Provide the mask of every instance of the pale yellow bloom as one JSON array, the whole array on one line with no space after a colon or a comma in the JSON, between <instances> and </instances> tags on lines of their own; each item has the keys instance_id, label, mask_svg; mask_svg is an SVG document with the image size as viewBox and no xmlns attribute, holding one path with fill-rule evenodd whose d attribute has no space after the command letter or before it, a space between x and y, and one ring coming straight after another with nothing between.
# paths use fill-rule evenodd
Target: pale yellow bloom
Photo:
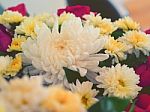
<instances>
[{"instance_id":1,"label":"pale yellow bloom","mask_svg":"<svg viewBox=\"0 0 150 112\"><path fill-rule=\"evenodd\" d=\"M63 13L58 17L58 21L60 25L65 21L68 20L74 19L75 17L75 15L74 14L63 12L65 13Z\"/></svg>"},{"instance_id":2,"label":"pale yellow bloom","mask_svg":"<svg viewBox=\"0 0 150 112\"><path fill-rule=\"evenodd\" d=\"M34 17L35 19L44 23L48 26L51 27L54 25L54 16L48 13L41 13L43 14L39 14Z\"/></svg>"},{"instance_id":3,"label":"pale yellow bloom","mask_svg":"<svg viewBox=\"0 0 150 112\"><path fill-rule=\"evenodd\" d=\"M11 82L5 82L7 83L3 88L2 86L2 91L0 93L0 98L2 98L3 99L8 111L6 112L35 112L40 111L40 104L41 104L43 99L44 99L46 94L45 89L42 85L42 81L41 78L32 78L30 79L26 77L25 77L21 79L16 79L9 81ZM39 96L40 94L40 98ZM10 107L12 108L9 108Z\"/></svg>"},{"instance_id":4,"label":"pale yellow bloom","mask_svg":"<svg viewBox=\"0 0 150 112\"><path fill-rule=\"evenodd\" d=\"M140 28L140 24L136 22L131 18L129 17L124 17L126 18L122 18L114 22L114 23L117 27L122 29L125 30L139 30Z\"/></svg>"},{"instance_id":5,"label":"pale yellow bloom","mask_svg":"<svg viewBox=\"0 0 150 112\"><path fill-rule=\"evenodd\" d=\"M131 48L129 45L127 45L124 43L114 39L114 37L108 37L108 39L105 44L104 49L106 49L105 52L106 53L115 57L115 61L118 62L120 61L118 60L122 60L126 59L126 55L127 51Z\"/></svg>"},{"instance_id":6,"label":"pale yellow bloom","mask_svg":"<svg viewBox=\"0 0 150 112\"><path fill-rule=\"evenodd\" d=\"M92 25L100 29L100 34L104 35L108 35L112 33L112 32L116 30L116 28L112 22L111 23L111 19L105 19L107 18L102 19L102 18L99 14L95 16L93 13L90 15L85 15L84 17L86 20L85 24L86 23Z\"/></svg>"},{"instance_id":7,"label":"pale yellow bloom","mask_svg":"<svg viewBox=\"0 0 150 112\"><path fill-rule=\"evenodd\" d=\"M16 55L16 57L12 60L7 69L6 72L7 75L15 76L20 70L21 68L22 70L22 57L20 55Z\"/></svg>"},{"instance_id":8,"label":"pale yellow bloom","mask_svg":"<svg viewBox=\"0 0 150 112\"><path fill-rule=\"evenodd\" d=\"M18 37L13 38L11 44L7 50L8 52L15 51L22 51L21 44L22 46L22 43L26 41L26 37L22 36L18 36Z\"/></svg>"},{"instance_id":9,"label":"pale yellow bloom","mask_svg":"<svg viewBox=\"0 0 150 112\"><path fill-rule=\"evenodd\" d=\"M22 25L17 26L15 30L15 34L22 34L29 37L34 37L32 38L36 37L36 33L35 28L36 24L38 26L42 25L42 22L35 19L31 17L27 18L20 24Z\"/></svg>"},{"instance_id":10,"label":"pale yellow bloom","mask_svg":"<svg viewBox=\"0 0 150 112\"><path fill-rule=\"evenodd\" d=\"M98 92L98 91L95 90L97 89L92 89L93 85L93 83L88 81L84 82L81 84L78 79L76 82L76 85L72 84L74 85L71 85L71 90L75 93L79 94L80 98L81 101L85 108L88 108L98 101L96 98L95 98Z\"/></svg>"},{"instance_id":11,"label":"pale yellow bloom","mask_svg":"<svg viewBox=\"0 0 150 112\"><path fill-rule=\"evenodd\" d=\"M118 39L123 42L132 47L132 52L135 52L137 55L138 57L139 51L139 50L143 52L145 55L149 55L150 47L150 38L148 34L147 36L144 32L138 31L130 31L128 32L122 37Z\"/></svg>"},{"instance_id":12,"label":"pale yellow bloom","mask_svg":"<svg viewBox=\"0 0 150 112\"><path fill-rule=\"evenodd\" d=\"M0 76L1 76L5 75L6 71L12 60L12 57L6 56L0 56L0 64L1 62L0 71Z\"/></svg>"},{"instance_id":13,"label":"pale yellow bloom","mask_svg":"<svg viewBox=\"0 0 150 112\"><path fill-rule=\"evenodd\" d=\"M101 18L100 14L95 15L94 13L90 13L90 15L85 15L82 17L86 19L86 21L84 22L94 25L92 26L97 26L102 20L102 16Z\"/></svg>"},{"instance_id":14,"label":"pale yellow bloom","mask_svg":"<svg viewBox=\"0 0 150 112\"><path fill-rule=\"evenodd\" d=\"M0 17L0 23L3 24L16 23L18 23L24 20L24 18L19 12L5 11L4 11L2 15Z\"/></svg>"},{"instance_id":15,"label":"pale yellow bloom","mask_svg":"<svg viewBox=\"0 0 150 112\"><path fill-rule=\"evenodd\" d=\"M130 68L125 65L121 66L122 65L118 64L114 67L114 66L105 71L104 73L99 76L96 77L96 80L101 83L97 86L100 88L104 88L104 92L103 95L107 95L108 94L110 96L114 96L122 98L135 98L138 94L138 93L141 89L142 88L137 85L139 83L139 79L140 79L138 75L137 75L133 69L134 68Z\"/></svg>"},{"instance_id":16,"label":"pale yellow bloom","mask_svg":"<svg viewBox=\"0 0 150 112\"><path fill-rule=\"evenodd\" d=\"M0 112L6 112L4 104L1 103L1 100L0 102Z\"/></svg>"},{"instance_id":17,"label":"pale yellow bloom","mask_svg":"<svg viewBox=\"0 0 150 112\"><path fill-rule=\"evenodd\" d=\"M79 96L77 94L73 94L72 92L65 90L59 87L52 87L49 89L49 93L48 95L45 99L42 104L44 108L48 111L57 112L83 112L83 108L81 103L80 100Z\"/></svg>"}]
</instances>

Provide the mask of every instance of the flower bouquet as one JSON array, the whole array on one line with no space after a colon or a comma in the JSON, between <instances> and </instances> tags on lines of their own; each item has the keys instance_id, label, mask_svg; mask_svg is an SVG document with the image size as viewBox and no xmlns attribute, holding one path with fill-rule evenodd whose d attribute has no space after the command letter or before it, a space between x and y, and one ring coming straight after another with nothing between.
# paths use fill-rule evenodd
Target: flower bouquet
<instances>
[{"instance_id":1,"label":"flower bouquet","mask_svg":"<svg viewBox=\"0 0 150 112\"><path fill-rule=\"evenodd\" d=\"M144 31L140 30L140 25L129 17L121 18L113 22L107 18L102 18L99 13L90 11L90 7L86 6L69 6L63 9L58 9L57 15L53 14L45 13L33 16L29 16L29 15L24 4L19 4L19 5L6 9L0 16L0 94L0 112L124 112L146 112L150 111L150 83L149 79L150 75L150 58L148 57L150 52L150 30Z\"/></svg>"}]
</instances>

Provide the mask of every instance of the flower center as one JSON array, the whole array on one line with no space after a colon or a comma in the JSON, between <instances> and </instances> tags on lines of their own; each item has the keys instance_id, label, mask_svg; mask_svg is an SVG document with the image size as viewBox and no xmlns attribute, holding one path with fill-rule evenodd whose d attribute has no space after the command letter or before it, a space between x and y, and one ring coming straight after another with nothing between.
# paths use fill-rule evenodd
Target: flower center
<instances>
[{"instance_id":1,"label":"flower center","mask_svg":"<svg viewBox=\"0 0 150 112\"><path fill-rule=\"evenodd\" d=\"M125 82L124 81L120 79L119 81L118 79L119 85L121 85L123 87L125 87Z\"/></svg>"},{"instance_id":2,"label":"flower center","mask_svg":"<svg viewBox=\"0 0 150 112\"><path fill-rule=\"evenodd\" d=\"M83 96L81 100L82 104L87 105L88 101L88 98L85 96Z\"/></svg>"}]
</instances>

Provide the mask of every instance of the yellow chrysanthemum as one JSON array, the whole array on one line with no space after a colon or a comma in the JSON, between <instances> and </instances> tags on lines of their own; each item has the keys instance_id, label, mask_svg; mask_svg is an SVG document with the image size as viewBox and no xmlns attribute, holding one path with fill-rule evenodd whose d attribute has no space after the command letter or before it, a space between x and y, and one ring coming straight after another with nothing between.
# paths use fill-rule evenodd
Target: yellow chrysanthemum
<instances>
[{"instance_id":1,"label":"yellow chrysanthemum","mask_svg":"<svg viewBox=\"0 0 150 112\"><path fill-rule=\"evenodd\" d=\"M116 30L116 29L110 19L108 19L104 18L97 26L99 29L100 27L100 33L103 34L110 34L114 31Z\"/></svg>"},{"instance_id":2,"label":"yellow chrysanthemum","mask_svg":"<svg viewBox=\"0 0 150 112\"><path fill-rule=\"evenodd\" d=\"M26 41L26 37L22 36L18 36L18 37L13 38L11 44L8 49L7 51L9 52L14 51L22 51L21 44L22 46L22 43Z\"/></svg>"},{"instance_id":3,"label":"yellow chrysanthemum","mask_svg":"<svg viewBox=\"0 0 150 112\"><path fill-rule=\"evenodd\" d=\"M48 13L41 13L43 14L36 15L34 18L39 21L41 21L50 27L52 27L54 24L54 16L53 16Z\"/></svg>"},{"instance_id":4,"label":"yellow chrysanthemum","mask_svg":"<svg viewBox=\"0 0 150 112\"><path fill-rule=\"evenodd\" d=\"M0 76L4 75L5 74L8 67L11 62L12 58L13 57L5 56L0 56L0 64L1 62L0 71Z\"/></svg>"},{"instance_id":5,"label":"yellow chrysanthemum","mask_svg":"<svg viewBox=\"0 0 150 112\"><path fill-rule=\"evenodd\" d=\"M100 14L95 15L94 13L90 13L90 15L84 15L83 18L85 18L87 23L89 23L93 25L93 26L97 26L102 20L102 16L101 18Z\"/></svg>"},{"instance_id":6,"label":"yellow chrysanthemum","mask_svg":"<svg viewBox=\"0 0 150 112\"><path fill-rule=\"evenodd\" d=\"M16 12L8 11L4 11L0 18L0 22L1 24L12 23L18 23L22 21L23 21L24 18L20 13Z\"/></svg>"},{"instance_id":7,"label":"yellow chrysanthemum","mask_svg":"<svg viewBox=\"0 0 150 112\"><path fill-rule=\"evenodd\" d=\"M56 112L84 112L82 111L83 107L82 109L82 103L81 105L80 99L78 95L71 93L73 92L67 91L59 87L52 87L51 89L50 87L49 93L45 100L43 102L43 104L42 104L45 109L49 111Z\"/></svg>"},{"instance_id":8,"label":"yellow chrysanthemum","mask_svg":"<svg viewBox=\"0 0 150 112\"><path fill-rule=\"evenodd\" d=\"M132 48L133 52L136 52L134 53L139 54L139 51L138 50L142 51L145 55L149 55L150 47L150 38L148 34L147 36L144 32L138 31L130 31L126 33L123 37L119 38L119 40L125 43L130 46L132 46L133 50Z\"/></svg>"},{"instance_id":9,"label":"yellow chrysanthemum","mask_svg":"<svg viewBox=\"0 0 150 112\"><path fill-rule=\"evenodd\" d=\"M95 98L98 92L98 91L95 90L97 89L92 89L93 85L93 83L88 81L84 82L81 84L78 79L76 82L76 85L72 84L74 85L71 85L71 90L75 93L79 94L81 101L81 102L84 106L84 107L88 109L88 108L98 101L96 98Z\"/></svg>"},{"instance_id":10,"label":"yellow chrysanthemum","mask_svg":"<svg viewBox=\"0 0 150 112\"><path fill-rule=\"evenodd\" d=\"M100 88L104 88L104 92L103 95L107 95L108 94L110 96L114 96L122 98L135 98L138 94L138 93L141 89L142 88L137 85L139 82L139 77L135 72L133 69L134 68L130 68L125 65L121 66L122 65L118 64L114 67L114 66L105 71L104 73L99 76L96 77L96 80L101 83L97 86Z\"/></svg>"},{"instance_id":11,"label":"yellow chrysanthemum","mask_svg":"<svg viewBox=\"0 0 150 112\"><path fill-rule=\"evenodd\" d=\"M31 18L27 18L20 24L22 25L17 26L15 30L15 33L18 34L24 34L25 36L29 36L30 38L30 36L34 38L35 36L36 38L35 26L38 25L38 26L42 25L42 22L30 17Z\"/></svg>"},{"instance_id":12,"label":"yellow chrysanthemum","mask_svg":"<svg viewBox=\"0 0 150 112\"><path fill-rule=\"evenodd\" d=\"M65 13L63 13L58 17L58 21L60 25L65 21L68 20L70 20L76 17L75 16L74 14L63 12Z\"/></svg>"},{"instance_id":13,"label":"yellow chrysanthemum","mask_svg":"<svg viewBox=\"0 0 150 112\"><path fill-rule=\"evenodd\" d=\"M123 60L126 59L126 55L125 52L127 52L131 47L126 45L125 43L119 41L114 39L114 37L108 37L108 39L106 43L105 44L104 48L105 50L106 48L105 53L111 55L115 57L115 61L118 62L119 60Z\"/></svg>"},{"instance_id":14,"label":"yellow chrysanthemum","mask_svg":"<svg viewBox=\"0 0 150 112\"><path fill-rule=\"evenodd\" d=\"M20 55L17 55L11 62L8 67L6 71L7 76L8 75L15 76L17 72L18 73L22 67L22 59Z\"/></svg>"},{"instance_id":15,"label":"yellow chrysanthemum","mask_svg":"<svg viewBox=\"0 0 150 112\"><path fill-rule=\"evenodd\" d=\"M112 22L111 23L111 19L105 19L107 18L101 19L103 18L99 15L94 16L96 15L92 13L93 14L87 15L85 15L84 18L86 19L86 23L90 24L100 29L100 34L105 35L105 34L108 35L112 33L112 32L116 30L116 28Z\"/></svg>"},{"instance_id":16,"label":"yellow chrysanthemum","mask_svg":"<svg viewBox=\"0 0 150 112\"><path fill-rule=\"evenodd\" d=\"M134 21L133 19L129 17L126 17L118 20L114 23L117 27L122 29L125 30L139 30L140 28L140 24Z\"/></svg>"}]
</instances>

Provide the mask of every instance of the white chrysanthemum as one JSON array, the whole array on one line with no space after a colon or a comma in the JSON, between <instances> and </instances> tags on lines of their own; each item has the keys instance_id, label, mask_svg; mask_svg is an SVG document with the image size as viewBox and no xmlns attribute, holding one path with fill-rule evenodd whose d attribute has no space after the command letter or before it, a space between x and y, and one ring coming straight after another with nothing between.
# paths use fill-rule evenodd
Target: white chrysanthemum
<instances>
[{"instance_id":1,"label":"white chrysanthemum","mask_svg":"<svg viewBox=\"0 0 150 112\"><path fill-rule=\"evenodd\" d=\"M12 57L6 56L0 56L0 64L1 62L0 71L0 76L4 75L5 74L8 67L12 60Z\"/></svg>"},{"instance_id":2,"label":"white chrysanthemum","mask_svg":"<svg viewBox=\"0 0 150 112\"><path fill-rule=\"evenodd\" d=\"M89 15L85 15L84 18L86 19L85 23L88 24L92 25L100 29L100 34L104 35L108 35L112 33L112 32L116 30L116 28L112 22L111 23L111 19L107 19L107 18L102 19L102 18L99 14L95 16L95 15L96 14L92 13Z\"/></svg>"},{"instance_id":3,"label":"white chrysanthemum","mask_svg":"<svg viewBox=\"0 0 150 112\"><path fill-rule=\"evenodd\" d=\"M125 30L139 30L140 28L140 24L136 22L131 18L129 17L124 17L126 18L122 18L114 22L114 23L117 27L122 29Z\"/></svg>"},{"instance_id":4,"label":"white chrysanthemum","mask_svg":"<svg viewBox=\"0 0 150 112\"><path fill-rule=\"evenodd\" d=\"M103 95L107 95L108 94L110 96L114 96L122 98L135 98L138 94L138 93L141 89L142 88L137 85L139 82L139 77L135 72L133 69L134 68L130 68L125 65L121 66L122 65L118 64L114 67L114 66L110 68L107 69L109 70L104 72L106 73L100 74L102 75L96 77L96 79L100 84L97 86L100 88L104 88L104 92Z\"/></svg>"},{"instance_id":5,"label":"white chrysanthemum","mask_svg":"<svg viewBox=\"0 0 150 112\"><path fill-rule=\"evenodd\" d=\"M58 28L58 24L56 22L55 24L52 30L52 32L45 24L39 31L36 39L34 39L28 38L28 39L23 45L23 52L25 56L31 60L32 60L33 65L38 69L46 71L52 73L53 77L56 77L56 79L60 79L64 78L64 74L63 67L66 67L71 68L75 70L78 70L81 74L83 76L87 73L87 69L93 71L99 68L97 67L99 63L99 62L108 58L108 55L102 54L95 54L103 48L105 42L105 38L99 38L99 30L90 26L83 26L81 20L82 19L77 18L75 19L69 20L64 22L61 27L61 31L59 32Z\"/></svg>"},{"instance_id":6,"label":"white chrysanthemum","mask_svg":"<svg viewBox=\"0 0 150 112\"><path fill-rule=\"evenodd\" d=\"M93 83L88 81L84 82L81 84L78 79L76 82L76 85L73 84L70 86L72 91L75 93L79 94L79 95L81 99L82 104L87 108L88 108L98 101L96 98L95 98L98 93L99 92L95 90L97 89L92 89L93 85Z\"/></svg>"},{"instance_id":7,"label":"white chrysanthemum","mask_svg":"<svg viewBox=\"0 0 150 112\"><path fill-rule=\"evenodd\" d=\"M106 43L105 44L104 49L106 49L105 52L106 53L110 55L115 57L115 60L118 64L119 60L123 60L126 59L127 55L126 57L127 51L132 47L124 43L114 39L113 37L108 37L108 39Z\"/></svg>"},{"instance_id":8,"label":"white chrysanthemum","mask_svg":"<svg viewBox=\"0 0 150 112\"><path fill-rule=\"evenodd\" d=\"M2 89L0 93L0 97L3 99L6 106L7 107L12 107L12 109L10 108L5 108L9 111L7 112L32 112L39 111L40 103L41 105L42 101L46 95L45 88L43 88L41 78L34 78L30 79L26 77L22 78L24 79L16 79L12 80L8 83L4 84L4 88L3 86ZM40 96L40 97L37 96L41 95ZM16 111L11 111L14 110Z\"/></svg>"},{"instance_id":9,"label":"white chrysanthemum","mask_svg":"<svg viewBox=\"0 0 150 112\"><path fill-rule=\"evenodd\" d=\"M145 34L144 32L138 31L130 31L126 33L123 37L119 38L119 40L127 44L127 45L132 47L132 49L128 52L134 52L138 58L139 54L139 51L142 51L145 55L149 55L150 49L150 39L149 35Z\"/></svg>"}]
</instances>

